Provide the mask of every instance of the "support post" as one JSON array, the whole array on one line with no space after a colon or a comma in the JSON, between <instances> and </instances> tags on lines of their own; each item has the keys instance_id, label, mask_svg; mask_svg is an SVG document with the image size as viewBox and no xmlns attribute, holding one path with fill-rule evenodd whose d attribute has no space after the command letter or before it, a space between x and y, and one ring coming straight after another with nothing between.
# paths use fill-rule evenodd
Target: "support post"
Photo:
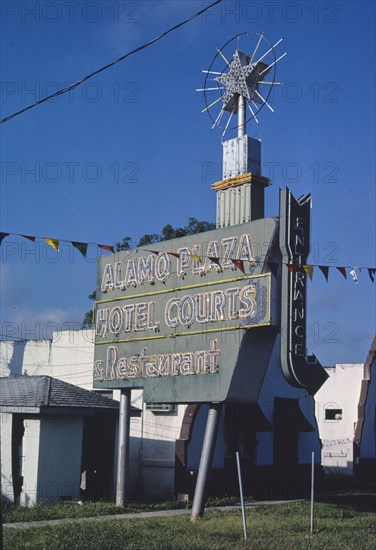
<instances>
[{"instance_id":1,"label":"support post","mask_svg":"<svg viewBox=\"0 0 376 550\"><path fill-rule=\"evenodd\" d=\"M310 531L311 535L313 534L314 522L314 487L315 479L314 481L315 465L314 452L312 452L311 474L311 505L310 526Z\"/></svg>"},{"instance_id":2,"label":"support post","mask_svg":"<svg viewBox=\"0 0 376 550\"><path fill-rule=\"evenodd\" d=\"M221 403L212 403L208 412L207 420L204 438L199 467L192 509L191 521L194 521L203 516L204 512L205 496L205 491L208 473L212 463L215 447L222 405Z\"/></svg>"},{"instance_id":3,"label":"support post","mask_svg":"<svg viewBox=\"0 0 376 550\"><path fill-rule=\"evenodd\" d=\"M116 506L123 507L127 505L128 501L129 456L130 428L130 415L131 389L121 390L119 417L118 453L117 474L116 501Z\"/></svg>"},{"instance_id":4,"label":"support post","mask_svg":"<svg viewBox=\"0 0 376 550\"><path fill-rule=\"evenodd\" d=\"M246 131L246 114L245 110L246 108L246 104L244 96L240 95L239 94L238 103L238 137L241 137L245 135Z\"/></svg>"},{"instance_id":5,"label":"support post","mask_svg":"<svg viewBox=\"0 0 376 550\"><path fill-rule=\"evenodd\" d=\"M242 515L243 529L244 539L247 540L247 528L246 524L245 511L243 493L241 470L239 453L237 450L236 454L237 468L238 473L239 489L241 505Z\"/></svg>"}]
</instances>

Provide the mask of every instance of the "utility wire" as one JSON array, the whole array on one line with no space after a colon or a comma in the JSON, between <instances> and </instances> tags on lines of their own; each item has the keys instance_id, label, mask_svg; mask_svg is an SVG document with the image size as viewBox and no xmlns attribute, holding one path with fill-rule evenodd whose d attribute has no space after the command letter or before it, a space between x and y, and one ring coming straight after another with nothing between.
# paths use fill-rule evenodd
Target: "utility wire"
<instances>
[{"instance_id":1,"label":"utility wire","mask_svg":"<svg viewBox=\"0 0 376 550\"><path fill-rule=\"evenodd\" d=\"M214 6L223 1L224 0L217 0L201 10L187 19L172 27L150 41L134 49L112 62L83 77L83 78L76 82L63 88L44 98L0 120L0 125L23 113L53 98L60 96L77 87L94 76L104 71L134 54L150 46L166 36L199 16Z\"/></svg>"}]
</instances>

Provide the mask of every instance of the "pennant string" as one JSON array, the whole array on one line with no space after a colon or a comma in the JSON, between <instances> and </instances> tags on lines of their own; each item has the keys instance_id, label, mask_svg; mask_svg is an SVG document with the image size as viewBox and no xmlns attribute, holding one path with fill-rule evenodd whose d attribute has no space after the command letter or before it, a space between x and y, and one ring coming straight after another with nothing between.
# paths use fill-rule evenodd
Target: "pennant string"
<instances>
[{"instance_id":1,"label":"pennant string","mask_svg":"<svg viewBox=\"0 0 376 550\"><path fill-rule=\"evenodd\" d=\"M375 279L376 271L376 269L372 268L368 268L368 273L372 283L374 283Z\"/></svg>"},{"instance_id":2,"label":"pennant string","mask_svg":"<svg viewBox=\"0 0 376 550\"><path fill-rule=\"evenodd\" d=\"M221 267L220 258L216 257L208 257L209 260L213 263L219 266L220 267Z\"/></svg>"},{"instance_id":3,"label":"pennant string","mask_svg":"<svg viewBox=\"0 0 376 550\"><path fill-rule=\"evenodd\" d=\"M312 281L313 277L314 266L310 265L303 265L303 268L306 273L311 281Z\"/></svg>"},{"instance_id":4,"label":"pennant string","mask_svg":"<svg viewBox=\"0 0 376 550\"><path fill-rule=\"evenodd\" d=\"M87 243L75 242L72 241L72 245L84 256L82 257L86 257L87 251L88 246Z\"/></svg>"},{"instance_id":5,"label":"pennant string","mask_svg":"<svg viewBox=\"0 0 376 550\"><path fill-rule=\"evenodd\" d=\"M51 247L58 251L60 250L59 241L55 239L45 238L42 239L47 243L45 244L47 244Z\"/></svg>"},{"instance_id":6,"label":"pennant string","mask_svg":"<svg viewBox=\"0 0 376 550\"><path fill-rule=\"evenodd\" d=\"M10 233L0 232L0 246L2 241L5 237L11 236L21 237L29 240L33 242L37 239L41 239L45 241L48 245L54 248L56 247L51 243L59 243L64 242L72 244L75 247L79 249L77 245L81 245L83 252L86 245L86 252L87 248L90 244L95 245L102 249L113 253L115 251L115 247L111 245L104 245L92 242L91 243L85 242L80 242L72 241L67 239L63 239L47 238L39 236L29 235L14 233Z\"/></svg>"},{"instance_id":7,"label":"pennant string","mask_svg":"<svg viewBox=\"0 0 376 550\"><path fill-rule=\"evenodd\" d=\"M358 284L358 278L355 266L350 272L350 274L352 277L353 281L357 284Z\"/></svg>"},{"instance_id":8,"label":"pennant string","mask_svg":"<svg viewBox=\"0 0 376 550\"><path fill-rule=\"evenodd\" d=\"M347 275L345 267L336 267L337 270L342 274L345 279L347 279Z\"/></svg>"},{"instance_id":9,"label":"pennant string","mask_svg":"<svg viewBox=\"0 0 376 550\"><path fill-rule=\"evenodd\" d=\"M331 266L316 264L309 264L299 265L294 263L276 262L263 260L258 257L250 260L240 260L236 258L205 256L201 256L197 254L186 254L196 261L202 263L205 258L222 268L221 260L231 261L235 267L245 274L245 261L247 261L251 268L259 267L266 263L273 275L277 278L280 265L287 265L288 270L291 274L303 269L309 278L313 279L314 268L319 268L328 283L329 276L329 269L336 268L346 280L347 274L346 269L350 270L349 273L355 283L359 282L357 273L361 273L362 269L367 270L371 282L374 283L376 276L376 268L363 266L359 267L347 266ZM58 251L60 250L60 243L65 242L69 243L81 253L85 258L89 244L95 245L102 250L113 253L115 252L115 247L111 245L73 241L65 239L58 239L41 237L29 235L5 232L0 232L0 246L5 238L11 236L16 236L24 238L34 242L39 238L51 247ZM180 253L167 251L165 253L178 259L182 256ZM149 250L140 248L157 256L163 251ZM138 247L128 250L137 250Z\"/></svg>"},{"instance_id":10,"label":"pennant string","mask_svg":"<svg viewBox=\"0 0 376 550\"><path fill-rule=\"evenodd\" d=\"M8 238L9 234L10 233L5 233L1 232L0 235L0 246L2 242L7 236Z\"/></svg>"},{"instance_id":11,"label":"pennant string","mask_svg":"<svg viewBox=\"0 0 376 550\"><path fill-rule=\"evenodd\" d=\"M236 266L235 267L245 274L244 264L244 260L232 259L231 258L232 263Z\"/></svg>"},{"instance_id":12,"label":"pennant string","mask_svg":"<svg viewBox=\"0 0 376 550\"><path fill-rule=\"evenodd\" d=\"M328 281L329 273L329 267L327 266L318 266L319 268L322 272L326 280L327 281Z\"/></svg>"},{"instance_id":13,"label":"pennant string","mask_svg":"<svg viewBox=\"0 0 376 550\"><path fill-rule=\"evenodd\" d=\"M113 246L105 245L98 244L97 246L101 249L104 250L114 253L114 248Z\"/></svg>"}]
</instances>

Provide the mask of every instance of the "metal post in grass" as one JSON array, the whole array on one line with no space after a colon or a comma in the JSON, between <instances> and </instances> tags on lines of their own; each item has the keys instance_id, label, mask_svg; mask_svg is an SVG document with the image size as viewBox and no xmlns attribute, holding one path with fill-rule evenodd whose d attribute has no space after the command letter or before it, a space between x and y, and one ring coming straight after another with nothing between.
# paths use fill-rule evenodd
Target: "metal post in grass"
<instances>
[{"instance_id":1,"label":"metal post in grass","mask_svg":"<svg viewBox=\"0 0 376 550\"><path fill-rule=\"evenodd\" d=\"M203 516L204 512L204 502L206 484L209 470L211 466L213 458L215 447L222 404L220 403L212 403L209 408L203 444L194 496L192 507L191 521L194 521Z\"/></svg>"},{"instance_id":2,"label":"metal post in grass","mask_svg":"<svg viewBox=\"0 0 376 550\"><path fill-rule=\"evenodd\" d=\"M310 527L310 531L311 535L313 534L314 520L314 481L315 483L314 477L315 467L314 452L312 452L311 473L311 506Z\"/></svg>"},{"instance_id":3,"label":"metal post in grass","mask_svg":"<svg viewBox=\"0 0 376 550\"><path fill-rule=\"evenodd\" d=\"M247 530L245 514L244 500L243 495L242 480L240 462L239 453L237 450L236 455L237 466L239 485L240 498L241 504L242 516L243 528L244 538L246 541L247 537Z\"/></svg>"},{"instance_id":4,"label":"metal post in grass","mask_svg":"<svg viewBox=\"0 0 376 550\"><path fill-rule=\"evenodd\" d=\"M130 425L130 417L131 389L121 390L119 414L119 425L118 448L117 480L116 495L116 505L122 507L127 506L128 496L129 461Z\"/></svg>"}]
</instances>

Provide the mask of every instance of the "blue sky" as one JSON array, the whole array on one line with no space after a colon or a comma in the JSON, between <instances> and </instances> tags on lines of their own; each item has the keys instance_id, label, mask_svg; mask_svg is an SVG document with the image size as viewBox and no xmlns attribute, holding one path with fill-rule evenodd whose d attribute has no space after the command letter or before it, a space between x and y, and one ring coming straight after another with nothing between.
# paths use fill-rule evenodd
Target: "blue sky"
<instances>
[{"instance_id":1,"label":"blue sky","mask_svg":"<svg viewBox=\"0 0 376 550\"><path fill-rule=\"evenodd\" d=\"M208 115L200 113L204 105L201 94L193 91L203 86L203 69L207 69L218 48L240 32L263 32L273 44L282 36L286 37L277 52L290 52L277 66L277 80L285 83L277 88L272 102L275 113L262 109L258 126L252 121L247 132L262 141L263 175L273 177L273 184L266 192L266 216L278 215L279 188L288 185L296 196L309 192L313 194L311 263L375 267L375 49L375 3L362 1L312 2L264 2L226 1L156 44L109 69L70 93L13 119L1 126L1 231L78 241L112 244L129 234L135 242L145 233L159 233L164 224L185 225L189 216L215 221L215 196L209 185L221 178L220 167L222 158L221 131L212 131ZM2 2L2 116L6 116L111 61L201 9L205 2L184 1L85 2ZM91 247L86 259L66 243L58 256L41 241L35 244L17 237L8 237L1 247L1 333L26 337L43 337L52 323L63 329L80 322L90 303L86 297L95 288L97 248ZM375 287L364 270L357 285L331 269L328 284L317 269L309 289L308 345L323 364L364 361L375 330Z\"/></svg>"}]
</instances>

